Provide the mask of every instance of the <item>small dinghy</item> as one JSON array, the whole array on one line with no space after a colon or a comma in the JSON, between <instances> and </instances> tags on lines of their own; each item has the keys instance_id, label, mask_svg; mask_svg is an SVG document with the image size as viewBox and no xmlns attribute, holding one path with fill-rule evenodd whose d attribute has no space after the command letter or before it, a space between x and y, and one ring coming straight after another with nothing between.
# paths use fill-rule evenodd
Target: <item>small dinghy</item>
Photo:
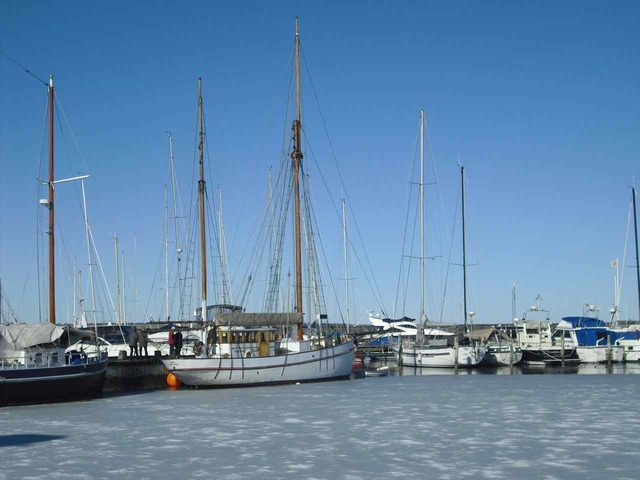
<instances>
[{"instance_id":1,"label":"small dinghy","mask_svg":"<svg viewBox=\"0 0 640 480\"><path fill-rule=\"evenodd\" d=\"M375 377L388 376L391 369L387 366L383 366L378 368L369 370L365 370L365 376L370 377Z\"/></svg>"}]
</instances>

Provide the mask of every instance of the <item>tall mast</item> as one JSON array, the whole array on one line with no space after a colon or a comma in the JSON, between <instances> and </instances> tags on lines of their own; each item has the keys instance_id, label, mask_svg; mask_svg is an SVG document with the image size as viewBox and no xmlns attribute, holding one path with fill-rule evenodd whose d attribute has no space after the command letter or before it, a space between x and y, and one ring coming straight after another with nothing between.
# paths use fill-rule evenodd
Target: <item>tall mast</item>
<instances>
[{"instance_id":1,"label":"tall mast","mask_svg":"<svg viewBox=\"0 0 640 480\"><path fill-rule=\"evenodd\" d=\"M114 248L116 285L116 324L121 326L121 310L120 287L119 260L118 238L116 235L114 238Z\"/></svg>"},{"instance_id":2,"label":"tall mast","mask_svg":"<svg viewBox=\"0 0 640 480\"><path fill-rule=\"evenodd\" d=\"M88 219L88 214L86 202L86 198L84 184L84 180L81 180L81 188L83 204L83 209L85 228L85 233L87 246L89 267L89 277L92 300L92 306L94 318L94 327L97 332L97 314L96 303L95 288L93 276L93 265L92 258L91 237Z\"/></svg>"},{"instance_id":3,"label":"tall mast","mask_svg":"<svg viewBox=\"0 0 640 480\"><path fill-rule=\"evenodd\" d=\"M199 204L200 237L201 245L201 286L202 284L201 297L202 319L205 323L207 319L207 282L206 259L206 243L205 220L205 191L204 168L204 147L203 114L202 87L202 79L199 78L198 114L199 132L199 143L198 147L199 153L199 169L200 175L198 184Z\"/></svg>"},{"instance_id":4,"label":"tall mast","mask_svg":"<svg viewBox=\"0 0 640 480\"><path fill-rule=\"evenodd\" d=\"M51 324L56 324L55 305L55 256L54 233L54 138L54 95L53 76L51 73L49 87L49 185L49 195L48 199L49 215L49 314L49 320Z\"/></svg>"},{"instance_id":5,"label":"tall mast","mask_svg":"<svg viewBox=\"0 0 640 480\"><path fill-rule=\"evenodd\" d=\"M219 221L219 245L220 265L222 289L222 304L226 304L230 299L230 295L228 295L228 288L226 280L227 269L226 262L226 247L224 233L222 202L222 190L220 186L218 186L219 212L218 223Z\"/></svg>"},{"instance_id":6,"label":"tall mast","mask_svg":"<svg viewBox=\"0 0 640 480\"><path fill-rule=\"evenodd\" d=\"M73 310L72 308L73 314L73 326L76 327L78 326L76 311L77 300L76 269L76 257L74 254L73 259ZM0 324L1 322L1 300L0 302ZM1 294L1 287L0 289L0 296Z\"/></svg>"},{"instance_id":7,"label":"tall mast","mask_svg":"<svg viewBox=\"0 0 640 480\"><path fill-rule=\"evenodd\" d=\"M122 261L122 268L123 272L122 279L123 286L122 287L122 300L123 298L122 307L123 305L122 312L122 323L126 325L128 324L127 319L126 284L126 274L125 259L125 255L124 250L121 251Z\"/></svg>"},{"instance_id":8,"label":"tall mast","mask_svg":"<svg viewBox=\"0 0 640 480\"><path fill-rule=\"evenodd\" d=\"M465 193L464 170L464 166L461 166L461 181L462 203L462 234L463 256L463 284L464 321L464 328L465 334L467 331L468 312L467 307L467 289L466 266L466 241L465 218Z\"/></svg>"},{"instance_id":9,"label":"tall mast","mask_svg":"<svg viewBox=\"0 0 640 480\"><path fill-rule=\"evenodd\" d=\"M512 321L515 321L516 317L516 283L514 279L512 286Z\"/></svg>"},{"instance_id":10,"label":"tall mast","mask_svg":"<svg viewBox=\"0 0 640 480\"><path fill-rule=\"evenodd\" d=\"M640 259L638 247L638 230L637 221L636 198L636 190L634 185L632 188L633 209L634 213L634 225L635 241L636 263L637 288L638 290L638 312L640 316Z\"/></svg>"},{"instance_id":11,"label":"tall mast","mask_svg":"<svg viewBox=\"0 0 640 480\"><path fill-rule=\"evenodd\" d=\"M348 283L349 279L348 272L347 249L347 228L346 215L345 200L346 199L342 198L342 205L343 227L344 258L345 284L345 291L346 313L347 335L349 332L350 318L349 295L349 287Z\"/></svg>"},{"instance_id":12,"label":"tall mast","mask_svg":"<svg viewBox=\"0 0 640 480\"><path fill-rule=\"evenodd\" d=\"M82 284L82 270L78 270L78 282L80 291L79 302L79 317L78 326L81 327L85 326L86 322L86 317L84 309L84 301L85 301Z\"/></svg>"},{"instance_id":13,"label":"tall mast","mask_svg":"<svg viewBox=\"0 0 640 480\"><path fill-rule=\"evenodd\" d=\"M172 183L173 210L174 228L175 239L177 258L177 273L178 285L179 307L178 319L182 319L183 315L182 287L181 272L181 256L182 250L179 236L177 202L177 184L175 170L175 165L172 144L172 136L169 131L170 168L171 169Z\"/></svg>"},{"instance_id":14,"label":"tall mast","mask_svg":"<svg viewBox=\"0 0 640 480\"><path fill-rule=\"evenodd\" d=\"M298 23L298 19L296 16L295 53L296 87L296 118L293 123L294 148L291 157L293 161L294 196L295 234L296 286L296 304L295 306L297 313L303 314L302 291L302 269L301 246L300 192L299 173L303 156L301 142L301 104L300 99L301 95L300 76L300 45ZM302 321L298 325L298 339L300 342L303 338L303 326Z\"/></svg>"},{"instance_id":15,"label":"tall mast","mask_svg":"<svg viewBox=\"0 0 640 480\"><path fill-rule=\"evenodd\" d=\"M419 340L423 340L423 334L424 324L426 319L424 303L425 284L424 267L424 182L424 111L422 108L420 111L420 182L419 186L420 194L420 317L419 324L417 330Z\"/></svg>"},{"instance_id":16,"label":"tall mast","mask_svg":"<svg viewBox=\"0 0 640 480\"><path fill-rule=\"evenodd\" d=\"M165 311L166 321L169 322L170 320L169 293L169 274L168 251L168 225L169 221L168 216L168 201L167 184L164 187L164 223L165 263Z\"/></svg>"}]
</instances>

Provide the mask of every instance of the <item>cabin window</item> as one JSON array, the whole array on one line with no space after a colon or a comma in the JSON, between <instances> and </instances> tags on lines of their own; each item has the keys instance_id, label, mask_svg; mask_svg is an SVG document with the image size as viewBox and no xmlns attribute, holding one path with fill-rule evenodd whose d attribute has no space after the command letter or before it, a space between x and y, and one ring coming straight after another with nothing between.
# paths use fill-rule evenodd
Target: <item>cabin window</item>
<instances>
[{"instance_id":1,"label":"cabin window","mask_svg":"<svg viewBox=\"0 0 640 480\"><path fill-rule=\"evenodd\" d=\"M527 329L527 334L531 335L535 335L539 334L539 330L537 329Z\"/></svg>"},{"instance_id":2,"label":"cabin window","mask_svg":"<svg viewBox=\"0 0 640 480\"><path fill-rule=\"evenodd\" d=\"M34 354L33 359L34 363L37 365L42 365L43 363L43 357L42 352L38 352Z\"/></svg>"},{"instance_id":3,"label":"cabin window","mask_svg":"<svg viewBox=\"0 0 640 480\"><path fill-rule=\"evenodd\" d=\"M58 364L59 362L58 352L56 352L51 355L51 364L54 365Z\"/></svg>"},{"instance_id":4,"label":"cabin window","mask_svg":"<svg viewBox=\"0 0 640 480\"><path fill-rule=\"evenodd\" d=\"M221 342L222 343L229 343L229 339L228 332L223 332L220 334Z\"/></svg>"}]
</instances>

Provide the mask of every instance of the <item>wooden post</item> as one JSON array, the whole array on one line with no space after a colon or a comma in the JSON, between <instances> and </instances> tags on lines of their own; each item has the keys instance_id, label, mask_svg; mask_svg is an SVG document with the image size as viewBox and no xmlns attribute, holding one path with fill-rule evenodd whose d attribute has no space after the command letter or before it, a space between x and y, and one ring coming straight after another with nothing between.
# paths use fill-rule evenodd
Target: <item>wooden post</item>
<instances>
[{"instance_id":1,"label":"wooden post","mask_svg":"<svg viewBox=\"0 0 640 480\"><path fill-rule=\"evenodd\" d=\"M454 357L454 368L456 373L458 372L459 352L459 345L458 338L457 335L454 339L454 352L455 350Z\"/></svg>"},{"instance_id":2,"label":"wooden post","mask_svg":"<svg viewBox=\"0 0 640 480\"><path fill-rule=\"evenodd\" d=\"M513 373L513 366L514 348L513 342L511 339L509 342L510 359L509 364L510 369L510 373Z\"/></svg>"}]
</instances>

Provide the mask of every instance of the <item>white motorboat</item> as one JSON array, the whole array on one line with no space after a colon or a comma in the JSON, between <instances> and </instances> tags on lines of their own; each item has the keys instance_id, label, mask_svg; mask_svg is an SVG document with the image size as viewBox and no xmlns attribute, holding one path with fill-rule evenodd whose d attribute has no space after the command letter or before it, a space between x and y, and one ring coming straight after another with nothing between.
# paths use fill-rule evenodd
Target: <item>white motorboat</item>
<instances>
[{"instance_id":1,"label":"white motorboat","mask_svg":"<svg viewBox=\"0 0 640 480\"><path fill-rule=\"evenodd\" d=\"M478 365L483 359L486 353L486 347L479 345L450 345L447 339L430 338L426 337L423 345L414 344L409 346L401 345L394 347L398 355L399 360L403 366L414 367L448 368L463 367L473 367Z\"/></svg>"}]
</instances>

